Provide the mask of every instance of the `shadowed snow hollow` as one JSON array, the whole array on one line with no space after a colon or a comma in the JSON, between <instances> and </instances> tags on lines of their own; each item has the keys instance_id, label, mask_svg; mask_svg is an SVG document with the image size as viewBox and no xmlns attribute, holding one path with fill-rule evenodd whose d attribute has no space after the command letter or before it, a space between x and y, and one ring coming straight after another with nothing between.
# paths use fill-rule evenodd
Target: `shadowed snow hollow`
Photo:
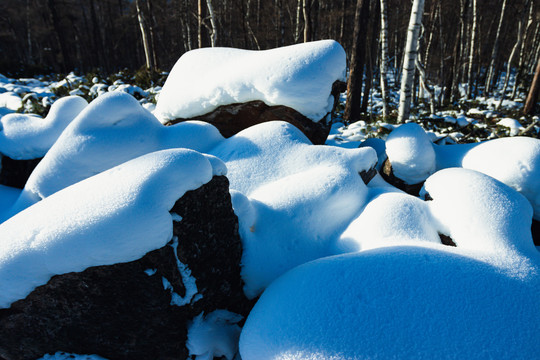
<instances>
[{"instance_id":1,"label":"shadowed snow hollow","mask_svg":"<svg viewBox=\"0 0 540 360\"><path fill-rule=\"evenodd\" d=\"M333 98L330 94L335 80L345 80L346 56L340 44L333 40L322 40L314 42L293 45L269 50L257 51L228 48L206 48L190 51L183 55L174 66L164 85L159 97L155 113L162 122L179 118L189 118L210 112L222 105L260 100L269 105L282 105L290 107L316 122L322 119L332 108Z\"/></svg>"}]
</instances>

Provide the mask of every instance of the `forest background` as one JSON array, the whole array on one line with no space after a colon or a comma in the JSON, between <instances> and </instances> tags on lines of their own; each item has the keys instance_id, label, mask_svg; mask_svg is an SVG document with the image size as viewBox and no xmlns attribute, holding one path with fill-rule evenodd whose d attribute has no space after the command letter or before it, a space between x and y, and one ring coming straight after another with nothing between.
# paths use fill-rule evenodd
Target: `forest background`
<instances>
[{"instance_id":1,"label":"forest background","mask_svg":"<svg viewBox=\"0 0 540 360\"><path fill-rule=\"evenodd\" d=\"M368 89L380 80L381 58L389 65L388 80L395 85L399 85L410 17L413 1L401 0L117 0L0 0L0 73L15 77L68 72L110 74L122 70L134 72L144 70L153 76L170 70L178 58L187 51L201 47L220 46L259 50L321 39L336 39L344 48L349 60L356 57L364 87ZM502 82L511 67L515 78L507 96L514 99L521 91L527 94L532 82L540 52L540 0L424 0L416 66L415 88L428 90L439 89L436 99L438 108L452 103L462 96L459 84L467 84L467 97L486 96ZM361 113L367 106L367 95L359 100ZM359 115L349 114L352 120Z\"/></svg>"}]
</instances>

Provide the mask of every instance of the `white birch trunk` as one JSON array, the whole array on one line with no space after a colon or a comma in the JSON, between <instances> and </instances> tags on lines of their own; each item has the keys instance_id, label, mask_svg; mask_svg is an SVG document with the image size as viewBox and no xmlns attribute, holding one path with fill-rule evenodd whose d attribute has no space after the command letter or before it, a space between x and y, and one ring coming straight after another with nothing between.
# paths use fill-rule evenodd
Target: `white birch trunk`
<instances>
[{"instance_id":1,"label":"white birch trunk","mask_svg":"<svg viewBox=\"0 0 540 360\"><path fill-rule=\"evenodd\" d=\"M207 6L209 13L210 20L211 26L211 47L215 47L217 44L218 33L217 28L217 23L216 19L211 0L206 0Z\"/></svg>"},{"instance_id":2,"label":"white birch trunk","mask_svg":"<svg viewBox=\"0 0 540 360\"><path fill-rule=\"evenodd\" d=\"M198 48L202 48L202 4L202 0L198 0L197 5L198 3L197 22L197 34L198 44Z\"/></svg>"},{"instance_id":3,"label":"white birch trunk","mask_svg":"<svg viewBox=\"0 0 540 360\"><path fill-rule=\"evenodd\" d=\"M380 71L380 81L381 91L383 106L383 118L386 118L388 116L387 91L387 79L388 57L388 37L387 14L387 0L380 0L381 9L381 23L380 42L381 48Z\"/></svg>"},{"instance_id":4,"label":"white birch trunk","mask_svg":"<svg viewBox=\"0 0 540 360\"><path fill-rule=\"evenodd\" d=\"M470 40L470 46L467 76L468 83L467 92L467 99L472 99L473 76L472 72L473 68L474 58L474 53L476 49L476 42L475 44L476 39L477 19L477 0L472 0L472 26Z\"/></svg>"},{"instance_id":5,"label":"white birch trunk","mask_svg":"<svg viewBox=\"0 0 540 360\"><path fill-rule=\"evenodd\" d=\"M501 30L506 7L507 0L503 0L498 26L494 43L490 64L487 75L485 86L485 95L489 95L491 88L491 84L493 80L495 69L495 65L498 53L500 37Z\"/></svg>"},{"instance_id":6,"label":"white birch trunk","mask_svg":"<svg viewBox=\"0 0 540 360\"><path fill-rule=\"evenodd\" d=\"M398 114L398 122L403 122L409 118L410 113L411 99L415 69L415 62L417 57L418 39L420 31L424 5L424 0L414 0L412 7L404 56L402 76L401 82L400 99Z\"/></svg>"},{"instance_id":7,"label":"white birch trunk","mask_svg":"<svg viewBox=\"0 0 540 360\"><path fill-rule=\"evenodd\" d=\"M147 70L150 70L154 68L153 60L152 58L149 41L149 37L147 31L144 17L141 10L139 0L135 0L137 15L142 38Z\"/></svg>"},{"instance_id":8,"label":"white birch trunk","mask_svg":"<svg viewBox=\"0 0 540 360\"><path fill-rule=\"evenodd\" d=\"M295 25L294 42L297 43L299 39L300 33L300 18L302 7L302 0L297 0L296 15Z\"/></svg>"}]
</instances>

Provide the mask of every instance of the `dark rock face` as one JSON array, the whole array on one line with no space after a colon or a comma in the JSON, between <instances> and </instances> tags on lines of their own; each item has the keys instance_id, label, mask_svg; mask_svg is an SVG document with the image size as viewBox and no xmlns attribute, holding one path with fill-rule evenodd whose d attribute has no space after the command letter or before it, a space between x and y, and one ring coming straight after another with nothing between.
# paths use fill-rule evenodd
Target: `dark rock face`
<instances>
[{"instance_id":1,"label":"dark rock face","mask_svg":"<svg viewBox=\"0 0 540 360\"><path fill-rule=\"evenodd\" d=\"M192 120L199 120L207 122L215 126L226 139L247 128L257 124L269 121L278 120L287 121L302 131L310 140L314 144L324 144L328 135L330 130L330 126L324 119L316 123L306 117L295 110L285 106L270 106L259 100L245 103L239 103L221 106L209 113L195 117L191 119L183 119L181 118L169 121L166 125L172 125L183 121Z\"/></svg>"},{"instance_id":2,"label":"dark rock face","mask_svg":"<svg viewBox=\"0 0 540 360\"><path fill-rule=\"evenodd\" d=\"M22 189L26 183L30 175L39 162L40 162L41 158L29 160L14 160L6 156L2 156L1 160L0 179L0 184L13 187Z\"/></svg>"},{"instance_id":3,"label":"dark rock face","mask_svg":"<svg viewBox=\"0 0 540 360\"><path fill-rule=\"evenodd\" d=\"M533 240L535 246L540 246L540 221L539 221L533 219L531 229Z\"/></svg>"},{"instance_id":4,"label":"dark rock face","mask_svg":"<svg viewBox=\"0 0 540 360\"><path fill-rule=\"evenodd\" d=\"M423 182L416 184L411 185L407 184L402 180L395 176L393 172L391 162L387 158L382 166L380 173L384 180L390 184L405 192L414 196L418 196L421 189L423 185Z\"/></svg>"},{"instance_id":5,"label":"dark rock face","mask_svg":"<svg viewBox=\"0 0 540 360\"><path fill-rule=\"evenodd\" d=\"M192 120L198 120L210 123L216 127L224 137L228 138L241 131L251 126L264 122L278 120L286 121L295 126L303 132L314 145L321 145L325 143L330 131L330 126L324 118L316 123L306 117L295 110L286 106L270 106L259 100L245 103L238 103L221 106L212 112L189 119L180 118L169 121L166 125L172 125L183 121ZM330 95L334 96L334 103L331 113L332 115L339 102L339 93L346 91L346 84L339 80L334 82Z\"/></svg>"},{"instance_id":6,"label":"dark rock face","mask_svg":"<svg viewBox=\"0 0 540 360\"><path fill-rule=\"evenodd\" d=\"M149 252L141 259L127 263L93 267L79 273L72 273L55 276L45 285L38 287L26 298L13 303L9 309L0 309L0 359L34 359L48 353L62 351L83 354L96 354L109 359L188 359L188 352L185 346L188 322L203 311L207 314L217 309L224 309L247 316L253 304L245 298L242 289L243 284L240 275L241 242L238 233L238 222L231 205L227 178L220 176L198 189L187 193L177 202L171 211L181 216L183 220L173 223L174 235L179 238L177 255L170 243L162 248ZM191 303L183 306L171 305L171 291L163 288L163 277L168 280L177 294L185 296L185 288L177 264L177 257L192 270L199 294L191 299ZM146 273L150 268L154 273Z\"/></svg>"}]
</instances>

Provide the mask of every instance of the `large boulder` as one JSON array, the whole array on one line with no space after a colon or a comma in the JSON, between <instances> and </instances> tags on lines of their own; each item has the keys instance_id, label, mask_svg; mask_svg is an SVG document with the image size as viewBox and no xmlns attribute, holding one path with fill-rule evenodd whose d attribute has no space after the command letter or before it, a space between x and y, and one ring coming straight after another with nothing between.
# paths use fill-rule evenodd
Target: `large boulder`
<instances>
[{"instance_id":1,"label":"large boulder","mask_svg":"<svg viewBox=\"0 0 540 360\"><path fill-rule=\"evenodd\" d=\"M172 208L174 236L166 246L148 253L139 260L111 265L91 267L83 271L54 276L48 283L35 289L24 299L16 301L8 309L0 309L0 360L34 359L45 354L61 351L83 354L96 354L111 359L186 359L189 354L186 344L189 326L192 320L203 313L208 314L219 309L246 316L253 305L244 296L240 274L242 247L238 232L238 222L231 205L227 179L223 176L215 176L210 182L196 190L188 191Z\"/></svg>"},{"instance_id":2,"label":"large boulder","mask_svg":"<svg viewBox=\"0 0 540 360\"><path fill-rule=\"evenodd\" d=\"M167 122L166 125L171 125L188 120L199 120L210 123L217 128L224 137L228 138L245 129L260 123L276 120L282 120L290 123L302 131L310 140L314 144L320 145L324 144L328 136L330 129L330 125L323 119L318 122L314 122L295 110L289 107L280 105L274 106L270 106L259 100L242 103L238 103L220 106L212 112L197 116L192 119L184 119L180 118Z\"/></svg>"},{"instance_id":3,"label":"large boulder","mask_svg":"<svg viewBox=\"0 0 540 360\"><path fill-rule=\"evenodd\" d=\"M34 169L38 164L40 162L41 158L26 160L15 160L7 156L1 156L0 180L0 184L3 185L23 189L30 175Z\"/></svg>"}]
</instances>

